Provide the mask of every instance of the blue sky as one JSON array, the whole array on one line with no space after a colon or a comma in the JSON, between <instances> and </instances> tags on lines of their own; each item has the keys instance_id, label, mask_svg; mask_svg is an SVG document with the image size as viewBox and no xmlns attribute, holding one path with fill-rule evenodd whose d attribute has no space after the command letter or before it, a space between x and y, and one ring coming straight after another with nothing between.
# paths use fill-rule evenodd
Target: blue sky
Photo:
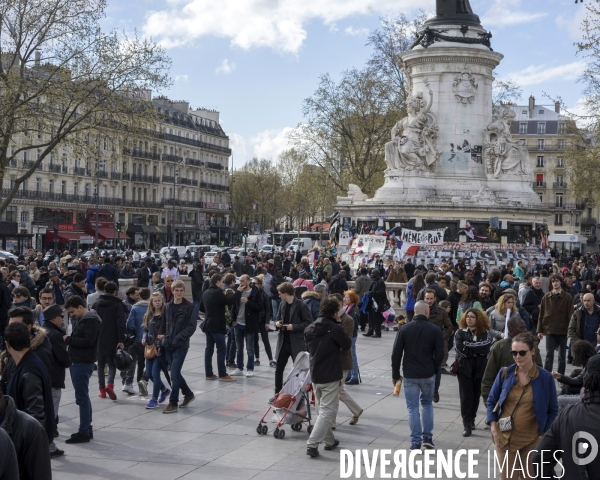
<instances>
[{"instance_id":1,"label":"blue sky","mask_svg":"<svg viewBox=\"0 0 600 480\"><path fill-rule=\"evenodd\" d=\"M104 26L152 37L166 47L173 62L171 72L173 84L169 91L159 93L168 95L171 99L188 100L192 106L217 108L221 113L221 122L232 142L234 167L238 167L254 156L273 158L286 147L285 133L302 121L302 101L316 89L319 74L328 73L337 79L343 70L363 65L372 52L365 44L369 33L380 26L380 17L403 13L411 18L421 9L435 11L435 0L108 0L107 18L103 22ZM532 93L538 104L551 104L545 95L562 97L568 107L576 109L584 86L576 81L585 66L585 59L576 55L575 41L581 37L579 27L587 9L571 0L471 0L472 9L482 18L483 26L493 33L492 48L506 56L495 73L498 78L514 78L523 86L523 104Z\"/></svg>"}]
</instances>

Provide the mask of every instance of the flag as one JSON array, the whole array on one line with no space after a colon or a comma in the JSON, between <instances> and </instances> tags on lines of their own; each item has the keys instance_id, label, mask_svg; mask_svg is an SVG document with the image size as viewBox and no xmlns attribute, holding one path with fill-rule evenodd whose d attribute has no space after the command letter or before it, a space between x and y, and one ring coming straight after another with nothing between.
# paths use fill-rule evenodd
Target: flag
<instances>
[{"instance_id":1,"label":"flag","mask_svg":"<svg viewBox=\"0 0 600 480\"><path fill-rule=\"evenodd\" d=\"M252 209L254 210L258 210L258 204L252 204Z\"/></svg>"}]
</instances>

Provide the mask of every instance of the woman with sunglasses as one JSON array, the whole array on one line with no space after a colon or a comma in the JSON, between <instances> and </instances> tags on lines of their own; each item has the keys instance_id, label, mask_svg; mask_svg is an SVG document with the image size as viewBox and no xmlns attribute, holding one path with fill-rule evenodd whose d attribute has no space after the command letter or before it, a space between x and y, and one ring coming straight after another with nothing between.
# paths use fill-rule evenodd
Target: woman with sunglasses
<instances>
[{"instance_id":1,"label":"woman with sunglasses","mask_svg":"<svg viewBox=\"0 0 600 480\"><path fill-rule=\"evenodd\" d=\"M456 358L459 363L457 377L459 385L460 405L464 428L463 433L464 438L470 436L475 426L475 420L480 401L482 380L487 362L487 358L492 344L489 321L482 309L470 308L460 317L459 328L455 333Z\"/></svg>"},{"instance_id":2,"label":"woman with sunglasses","mask_svg":"<svg viewBox=\"0 0 600 480\"><path fill-rule=\"evenodd\" d=\"M22 306L30 308L35 313L37 303L35 299L31 296L29 290L24 287L20 286L12 289L12 297L13 299L12 306L18 307L22 307Z\"/></svg>"},{"instance_id":3,"label":"woman with sunglasses","mask_svg":"<svg viewBox=\"0 0 600 480\"><path fill-rule=\"evenodd\" d=\"M21 282L21 276L19 271L18 270L14 270L9 273L8 279L9 279L7 286L8 285L9 292L12 292L14 288L19 287Z\"/></svg>"},{"instance_id":4,"label":"woman with sunglasses","mask_svg":"<svg viewBox=\"0 0 600 480\"><path fill-rule=\"evenodd\" d=\"M512 347L511 354L515 360L515 364L501 369L497 376L487 401L487 423L490 427L498 458L502 461L508 461L500 467L500 479L538 478L528 474L535 473L532 465L530 452L536 449L541 437L549 430L558 413L558 406L555 383L551 373L534 363L535 343L531 333L521 333L512 339ZM518 454L523 463L527 462L524 473L518 470L512 471Z\"/></svg>"}]
</instances>

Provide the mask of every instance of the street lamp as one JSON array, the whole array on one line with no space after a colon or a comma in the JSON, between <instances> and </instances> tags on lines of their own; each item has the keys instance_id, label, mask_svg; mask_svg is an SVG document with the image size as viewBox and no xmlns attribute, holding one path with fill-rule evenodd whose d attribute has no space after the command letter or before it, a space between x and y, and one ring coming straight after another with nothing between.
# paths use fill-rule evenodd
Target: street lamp
<instances>
[{"instance_id":1,"label":"street lamp","mask_svg":"<svg viewBox=\"0 0 600 480\"><path fill-rule=\"evenodd\" d=\"M176 180L179 175L179 171L175 168L174 170L173 183L173 193L172 200L173 204L172 217L172 246L176 245L175 223L175 198Z\"/></svg>"},{"instance_id":2,"label":"street lamp","mask_svg":"<svg viewBox=\"0 0 600 480\"><path fill-rule=\"evenodd\" d=\"M102 164L100 157L100 144L98 139L97 144L97 157L98 167L96 173L96 212L95 217L96 215L95 238L95 244L97 250L99 247L98 233L99 215L99 189L100 171Z\"/></svg>"}]
</instances>

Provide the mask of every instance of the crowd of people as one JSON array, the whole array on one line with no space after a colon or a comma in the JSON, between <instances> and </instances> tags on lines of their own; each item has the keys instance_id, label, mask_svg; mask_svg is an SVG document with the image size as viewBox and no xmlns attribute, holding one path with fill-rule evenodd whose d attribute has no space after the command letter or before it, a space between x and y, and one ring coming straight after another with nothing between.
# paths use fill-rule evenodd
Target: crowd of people
<instances>
[{"instance_id":1,"label":"crowd of people","mask_svg":"<svg viewBox=\"0 0 600 480\"><path fill-rule=\"evenodd\" d=\"M545 446L558 450L566 441L564 425L584 424L583 415L598 418L600 401L600 363L597 356L600 341L599 268L591 259L569 259L563 267L552 261L501 265L487 270L479 263L472 269L461 261L426 264L426 259L386 262L377 256L356 270L323 250L311 262L298 252L278 252L231 257L226 250L217 254L209 265L200 256L189 269L172 258L157 266L153 253L75 258L65 252L62 257L45 259L41 252L29 252L13 264L0 259L0 333L2 337L0 363L0 425L12 442L20 478L51 479L50 459L65 454L55 444L61 395L68 368L79 411L79 429L66 439L66 445L93 441L92 407L88 382L96 370L100 398L117 399L115 381L119 370L124 394L148 397L147 409L163 408L161 413L172 414L196 400L182 373L192 336L198 327L206 338L204 362L206 381L235 382L238 376L253 377L255 367L261 365L261 343L265 365L273 368L274 394L268 401L275 404L283 387L285 369L303 352L309 352L311 377L318 415L307 443L307 456L318 457L320 444L327 451L340 445L334 434L340 400L353 414L349 425L356 425L364 412L348 388L361 382L356 345L359 333L375 342L391 324L398 331L391 354L393 386L403 385L408 410L412 449L433 448L433 403L439 402L442 374L457 376L464 437L472 436L482 397L485 408L485 418L498 452L513 460L517 455L533 462L540 460L528 453ZM387 294L393 295L403 304L407 316L395 316ZM119 289L119 279L135 278L135 286ZM538 344L546 338L546 355L542 365ZM188 301L182 276L190 278L191 294ZM581 367L567 377L566 363ZM276 331L277 343L272 348L269 333ZM517 478L503 470L501 478ZM554 370L554 350L559 354Z\"/></svg>"}]
</instances>

